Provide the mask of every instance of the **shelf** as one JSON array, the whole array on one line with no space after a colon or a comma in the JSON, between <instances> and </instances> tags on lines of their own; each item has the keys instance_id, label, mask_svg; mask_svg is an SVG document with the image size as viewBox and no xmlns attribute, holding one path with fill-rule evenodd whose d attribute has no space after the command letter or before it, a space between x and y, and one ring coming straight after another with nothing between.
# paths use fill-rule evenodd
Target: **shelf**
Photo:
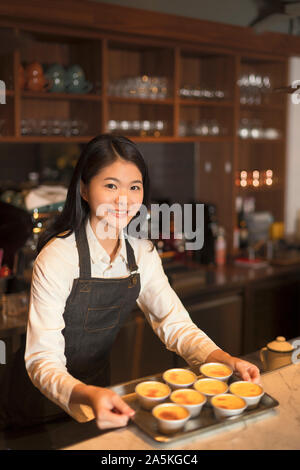
<instances>
[{"instance_id":1,"label":"shelf","mask_svg":"<svg viewBox=\"0 0 300 470\"><path fill-rule=\"evenodd\" d=\"M282 104L279 104L272 103L268 104L240 104L241 111L242 110L256 111L263 110L261 111L276 110L282 110L282 112L285 108L286 107Z\"/></svg>"},{"instance_id":2,"label":"shelf","mask_svg":"<svg viewBox=\"0 0 300 470\"><path fill-rule=\"evenodd\" d=\"M282 138L272 139L263 138L251 139L245 139L239 138L239 142L242 143L256 144L257 143L283 143L284 141L285 140L281 137Z\"/></svg>"},{"instance_id":3,"label":"shelf","mask_svg":"<svg viewBox=\"0 0 300 470\"><path fill-rule=\"evenodd\" d=\"M274 191L281 191L284 189L282 184L275 184L268 187L265 186L256 188L252 186L248 186L244 188L239 186L238 185L237 189L239 193L240 194L252 192L250 193L268 193Z\"/></svg>"},{"instance_id":4,"label":"shelf","mask_svg":"<svg viewBox=\"0 0 300 470\"><path fill-rule=\"evenodd\" d=\"M19 137L13 136L0 136L0 142L7 143L71 143L73 142L78 143L82 142L83 143L88 142L96 136L89 136L69 137L65 137L45 136L47 137L39 136L26 136L28 137L23 136ZM101 133L99 130L99 134Z\"/></svg>"},{"instance_id":5,"label":"shelf","mask_svg":"<svg viewBox=\"0 0 300 470\"><path fill-rule=\"evenodd\" d=\"M172 136L162 136L158 137L150 136L138 136L126 135L126 137L137 142L174 142L178 143L191 142L212 142L216 143L223 142L231 142L233 141L232 137L216 137L210 136L206 137L200 136L190 136L186 137L176 136L178 137Z\"/></svg>"},{"instance_id":6,"label":"shelf","mask_svg":"<svg viewBox=\"0 0 300 470\"><path fill-rule=\"evenodd\" d=\"M90 94L85 94L63 93L40 92L26 91L21 91L21 98L29 99L33 99L56 100L62 100L66 101L71 100L96 101L102 101L102 95Z\"/></svg>"},{"instance_id":7,"label":"shelf","mask_svg":"<svg viewBox=\"0 0 300 470\"><path fill-rule=\"evenodd\" d=\"M234 102L229 100L217 100L219 101L211 100L196 100L190 99L186 98L188 99L181 99L179 100L179 104L185 106L200 106L204 107L206 106L219 107L232 107L234 106Z\"/></svg>"},{"instance_id":8,"label":"shelf","mask_svg":"<svg viewBox=\"0 0 300 470\"><path fill-rule=\"evenodd\" d=\"M162 136L157 137L153 136L138 136L126 135L126 137L137 142L163 142L170 143L174 142L178 143L191 142L210 142L214 143L229 142L233 142L233 138L225 136L218 137L208 136L188 136L186 137ZM19 137L13 136L0 136L0 142L7 143L60 143L83 142L83 143L88 142L96 136L61 137L49 136L23 136ZM99 135L101 132L99 130Z\"/></svg>"},{"instance_id":9,"label":"shelf","mask_svg":"<svg viewBox=\"0 0 300 470\"><path fill-rule=\"evenodd\" d=\"M109 96L108 98L108 102L112 103L116 103L123 104L121 103L128 104L150 104L156 105L154 104L162 105L160 104L167 105L174 105L174 100L170 98L166 99L156 99L146 98L126 97L121 97Z\"/></svg>"},{"instance_id":10,"label":"shelf","mask_svg":"<svg viewBox=\"0 0 300 470\"><path fill-rule=\"evenodd\" d=\"M234 140L232 136L182 136L175 139L180 139L181 142L212 142L216 143L227 142L233 142L233 140Z\"/></svg>"},{"instance_id":11,"label":"shelf","mask_svg":"<svg viewBox=\"0 0 300 470\"><path fill-rule=\"evenodd\" d=\"M160 40L161 36L149 30L138 37L133 30L116 34L111 31L89 31L84 27L56 25L43 31L45 20L39 23L33 19L31 24L21 25L17 21L15 27L21 33L26 30L26 41L21 41L18 47L14 46L0 64L2 78L10 89L6 91L7 105L0 107L0 123L6 121L0 130L7 135L0 136L0 143L36 144L71 143L83 144L114 127L124 129L127 120L126 129L115 133L123 134L136 143L167 144L193 144L197 162L195 166L195 199L208 201L217 208L219 222L225 229L228 236L228 250L232 252L232 244L234 221L234 199L235 195L254 196L257 211L269 211L280 221L284 216L285 168L285 112L289 97L279 94L266 92L261 94L261 104L240 104L243 90L238 89L237 81L240 76L252 74L270 78L271 89L278 88L288 83L288 60L283 57L279 58L266 57L258 51L253 57L242 54L234 48L220 46L218 50L200 40L185 42L179 38ZM21 63L24 67L33 62L38 62L46 68L55 62L67 69L76 63L83 69L87 81L94 85L88 94L37 92L19 88L18 68ZM271 187L242 187L234 186L236 180L234 176L239 168L273 169L277 178ZM78 121L78 130L82 135L67 137L63 128L60 135L44 135L38 127L44 121ZM238 133L243 118L249 120L249 129L252 121L259 120L261 129L277 129L279 138L267 139L272 133L258 134L266 137L257 139L242 139ZM163 79L161 93L145 94L149 88L139 89L139 80L129 83L126 79L144 77ZM224 93L194 93L198 90L223 91ZM26 120L33 121L26 130ZM111 88L115 83L123 88ZM210 126L219 126L219 132ZM42 135L29 135L34 131ZM180 167L171 170L181 172ZM136 92L129 95L129 89ZM139 132L144 126L145 132ZM137 122L144 124L137 127ZM49 133L56 131L50 128Z\"/></svg>"}]
</instances>

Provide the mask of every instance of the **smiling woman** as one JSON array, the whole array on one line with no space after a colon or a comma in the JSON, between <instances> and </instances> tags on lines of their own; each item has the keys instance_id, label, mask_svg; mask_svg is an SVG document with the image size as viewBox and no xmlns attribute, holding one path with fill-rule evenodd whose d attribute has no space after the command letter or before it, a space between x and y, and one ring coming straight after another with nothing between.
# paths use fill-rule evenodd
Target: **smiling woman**
<instances>
[{"instance_id":1,"label":"smiling woman","mask_svg":"<svg viewBox=\"0 0 300 470\"><path fill-rule=\"evenodd\" d=\"M244 380L259 380L259 371L255 366L233 357L223 351L202 331L196 326L169 283L157 251L149 240L135 237L124 232L136 218L141 206L149 207L149 185L148 170L136 145L124 137L105 134L94 138L82 152L74 171L63 212L43 234L38 245L39 253L34 264L26 343L17 353L10 367L5 370L6 394L0 383L0 427L30 425L69 415L81 422L94 419L100 429L125 426L134 412L116 393L106 387L110 384L109 354L118 333L136 304L144 313L154 331L170 350L182 356L189 364L198 366L204 361L223 362L240 372Z\"/></svg>"},{"instance_id":2,"label":"smiling woman","mask_svg":"<svg viewBox=\"0 0 300 470\"><path fill-rule=\"evenodd\" d=\"M127 226L138 211L143 201L144 196L142 175L137 166L118 157L118 159L108 167L105 167L102 171L92 178L88 186L81 182L81 196L88 204L90 208L90 223L93 230L96 234L102 245L111 257L113 259L118 248L119 232Z\"/></svg>"}]
</instances>

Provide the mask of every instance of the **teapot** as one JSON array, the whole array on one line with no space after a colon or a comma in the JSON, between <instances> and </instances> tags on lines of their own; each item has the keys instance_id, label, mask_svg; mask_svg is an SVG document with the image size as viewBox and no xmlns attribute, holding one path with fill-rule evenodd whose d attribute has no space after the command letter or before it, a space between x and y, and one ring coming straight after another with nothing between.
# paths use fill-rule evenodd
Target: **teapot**
<instances>
[{"instance_id":1,"label":"teapot","mask_svg":"<svg viewBox=\"0 0 300 470\"><path fill-rule=\"evenodd\" d=\"M66 72L63 66L60 65L55 63L48 67L45 73L45 77L49 80L50 86L49 91L52 92L63 92L65 91L66 81L65 76Z\"/></svg>"},{"instance_id":2,"label":"teapot","mask_svg":"<svg viewBox=\"0 0 300 470\"><path fill-rule=\"evenodd\" d=\"M285 337L281 336L277 336L275 340L268 343L266 347L263 347L260 351L260 358L262 363L265 370L270 370L277 369L284 366L288 365L292 363L292 354L294 350L293 346L288 342L287 342Z\"/></svg>"},{"instance_id":3,"label":"teapot","mask_svg":"<svg viewBox=\"0 0 300 470\"><path fill-rule=\"evenodd\" d=\"M43 69L42 65L38 62L34 62L26 66L25 70L26 80L26 87L28 90L35 91L45 91L49 86L49 82L44 76Z\"/></svg>"},{"instance_id":4,"label":"teapot","mask_svg":"<svg viewBox=\"0 0 300 470\"><path fill-rule=\"evenodd\" d=\"M76 64L71 66L67 69L66 76L66 88L67 92L72 93L77 93L81 94L87 93L91 91L93 86L90 82L85 79L85 74L83 70L79 65Z\"/></svg>"}]
</instances>

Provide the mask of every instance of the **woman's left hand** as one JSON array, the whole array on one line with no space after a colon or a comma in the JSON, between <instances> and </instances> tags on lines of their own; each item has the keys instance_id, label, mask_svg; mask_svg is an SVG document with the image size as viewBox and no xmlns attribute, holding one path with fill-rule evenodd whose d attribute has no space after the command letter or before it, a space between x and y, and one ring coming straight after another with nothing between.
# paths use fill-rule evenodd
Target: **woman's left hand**
<instances>
[{"instance_id":1,"label":"woman's left hand","mask_svg":"<svg viewBox=\"0 0 300 470\"><path fill-rule=\"evenodd\" d=\"M257 366L247 361L241 359L237 357L232 356L220 349L216 349L208 356L205 362L221 362L227 364L232 368L234 373L239 375L242 380L248 381L256 383L260 383L260 372Z\"/></svg>"},{"instance_id":2,"label":"woman's left hand","mask_svg":"<svg viewBox=\"0 0 300 470\"><path fill-rule=\"evenodd\" d=\"M248 381L256 383L260 383L260 372L257 366L247 361L240 359L236 357L232 357L232 365L235 373L239 374L242 380Z\"/></svg>"}]
</instances>

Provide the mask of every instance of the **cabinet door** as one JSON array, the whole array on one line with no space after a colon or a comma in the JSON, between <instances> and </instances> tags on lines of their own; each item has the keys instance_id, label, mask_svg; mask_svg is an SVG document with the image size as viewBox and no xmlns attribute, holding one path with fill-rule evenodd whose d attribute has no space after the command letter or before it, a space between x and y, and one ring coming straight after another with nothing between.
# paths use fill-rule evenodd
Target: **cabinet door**
<instances>
[{"instance_id":1,"label":"cabinet door","mask_svg":"<svg viewBox=\"0 0 300 470\"><path fill-rule=\"evenodd\" d=\"M139 333L137 326L136 318L133 313L131 316L123 326L119 332L115 341L110 355L111 371L111 385L129 381L135 378L133 370L133 363L136 352L138 346L139 338L137 337Z\"/></svg>"},{"instance_id":2,"label":"cabinet door","mask_svg":"<svg viewBox=\"0 0 300 470\"><path fill-rule=\"evenodd\" d=\"M278 336L284 336L289 339L299 336L300 332L299 315L300 308L299 295L299 279L289 277L285 279L278 279L250 286L246 291L246 303L245 318L244 341L245 349L242 353L246 354L261 348Z\"/></svg>"},{"instance_id":3,"label":"cabinet door","mask_svg":"<svg viewBox=\"0 0 300 470\"><path fill-rule=\"evenodd\" d=\"M113 346L111 353L111 385L116 384L158 373L174 366L174 354L167 350L165 346L162 342L155 334L142 313L138 310L132 314L132 316L125 324L120 331Z\"/></svg>"},{"instance_id":4,"label":"cabinet door","mask_svg":"<svg viewBox=\"0 0 300 470\"><path fill-rule=\"evenodd\" d=\"M216 216L218 224L225 228L227 242L227 246L229 253L231 251L232 243L233 209L233 190L234 180L232 168L233 168L233 144L224 142L220 143L204 143L202 142L197 145L197 150L196 154L197 158L196 165L197 163L197 177L196 198L198 202L215 205L216 209Z\"/></svg>"},{"instance_id":5,"label":"cabinet door","mask_svg":"<svg viewBox=\"0 0 300 470\"><path fill-rule=\"evenodd\" d=\"M237 355L241 354L242 346L242 296L238 295L234 295L210 298L206 300L187 304L186 308L195 324L202 330L221 348L233 355Z\"/></svg>"}]
</instances>

